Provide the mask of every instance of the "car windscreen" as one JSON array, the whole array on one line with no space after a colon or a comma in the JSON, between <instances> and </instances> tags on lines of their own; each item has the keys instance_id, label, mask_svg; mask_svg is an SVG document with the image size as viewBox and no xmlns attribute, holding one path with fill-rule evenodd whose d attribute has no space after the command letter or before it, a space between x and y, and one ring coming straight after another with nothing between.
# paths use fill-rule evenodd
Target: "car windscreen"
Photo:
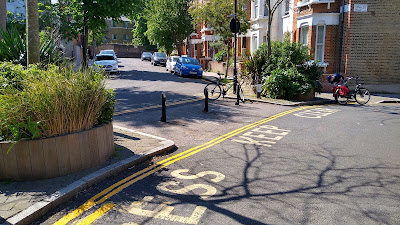
<instances>
[{"instance_id":1,"label":"car windscreen","mask_svg":"<svg viewBox=\"0 0 400 225\"><path fill-rule=\"evenodd\" d=\"M191 58L183 58L183 62L184 64L188 64L199 65L199 61L197 59Z\"/></svg>"},{"instance_id":2,"label":"car windscreen","mask_svg":"<svg viewBox=\"0 0 400 225\"><path fill-rule=\"evenodd\" d=\"M97 56L95 61L112 60L115 60L113 56L109 55L100 55L102 56Z\"/></svg>"},{"instance_id":3,"label":"car windscreen","mask_svg":"<svg viewBox=\"0 0 400 225\"><path fill-rule=\"evenodd\" d=\"M114 54L114 52L112 51L101 51L102 54Z\"/></svg>"},{"instance_id":4,"label":"car windscreen","mask_svg":"<svg viewBox=\"0 0 400 225\"><path fill-rule=\"evenodd\" d=\"M151 53L145 52L142 54L145 56L151 56Z\"/></svg>"},{"instance_id":5,"label":"car windscreen","mask_svg":"<svg viewBox=\"0 0 400 225\"><path fill-rule=\"evenodd\" d=\"M180 57L174 57L171 59L175 62L177 62L179 58Z\"/></svg>"},{"instance_id":6,"label":"car windscreen","mask_svg":"<svg viewBox=\"0 0 400 225\"><path fill-rule=\"evenodd\" d=\"M155 53L155 56L160 57L165 57L166 58L167 57L165 53Z\"/></svg>"}]
</instances>

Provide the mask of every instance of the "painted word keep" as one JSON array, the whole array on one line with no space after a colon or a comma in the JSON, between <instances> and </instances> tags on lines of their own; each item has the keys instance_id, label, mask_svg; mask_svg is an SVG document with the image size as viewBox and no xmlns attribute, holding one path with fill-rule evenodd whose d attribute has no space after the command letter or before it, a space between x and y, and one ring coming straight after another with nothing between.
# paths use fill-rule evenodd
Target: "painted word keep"
<instances>
[{"instance_id":1,"label":"painted word keep","mask_svg":"<svg viewBox=\"0 0 400 225\"><path fill-rule=\"evenodd\" d=\"M249 144L261 146L270 147L278 141L280 140L291 131L289 130L281 129L275 126L268 125L264 125L245 133L237 138L238 139L233 139L232 141L244 144Z\"/></svg>"}]
</instances>

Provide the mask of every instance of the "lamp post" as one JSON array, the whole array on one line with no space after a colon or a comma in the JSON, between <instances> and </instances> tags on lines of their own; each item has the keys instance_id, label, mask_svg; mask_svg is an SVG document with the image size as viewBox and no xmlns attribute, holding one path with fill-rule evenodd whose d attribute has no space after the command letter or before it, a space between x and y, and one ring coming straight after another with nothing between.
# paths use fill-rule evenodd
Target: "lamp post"
<instances>
[{"instance_id":1,"label":"lamp post","mask_svg":"<svg viewBox=\"0 0 400 225\"><path fill-rule=\"evenodd\" d=\"M237 0L235 0L234 3L234 15L232 20L231 21L230 26L231 30L234 34L234 76L234 86L233 84L234 91L237 95L236 101L235 105L239 105L239 90L236 88L238 87L237 68L236 64L237 58L237 34L240 28L240 24L237 18Z\"/></svg>"}]
</instances>

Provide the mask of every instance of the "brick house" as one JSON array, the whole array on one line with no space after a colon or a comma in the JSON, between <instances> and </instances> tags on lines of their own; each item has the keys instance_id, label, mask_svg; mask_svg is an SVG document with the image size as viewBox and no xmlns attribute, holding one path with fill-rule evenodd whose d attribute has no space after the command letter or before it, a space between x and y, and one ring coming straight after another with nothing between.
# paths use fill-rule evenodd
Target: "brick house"
<instances>
[{"instance_id":1,"label":"brick house","mask_svg":"<svg viewBox=\"0 0 400 225\"><path fill-rule=\"evenodd\" d=\"M107 43L126 44L130 44L132 43L133 35L132 31L133 29L133 25L129 19L125 17L121 17L121 21L119 22L114 21L110 19L106 20L108 27L105 33L105 38L107 41Z\"/></svg>"},{"instance_id":2,"label":"brick house","mask_svg":"<svg viewBox=\"0 0 400 225\"><path fill-rule=\"evenodd\" d=\"M399 25L400 19L400 1L386 0L377 1L373 0L295 0L292 2L293 12L293 23L292 40L298 42L302 43L310 48L310 53L314 59L320 61L320 66L324 68L325 76L339 72L347 76L354 76L358 75L362 78L362 82L373 92L381 92L400 93L400 45L400 29ZM344 13L342 14L342 5L344 1Z\"/></svg>"}]
</instances>

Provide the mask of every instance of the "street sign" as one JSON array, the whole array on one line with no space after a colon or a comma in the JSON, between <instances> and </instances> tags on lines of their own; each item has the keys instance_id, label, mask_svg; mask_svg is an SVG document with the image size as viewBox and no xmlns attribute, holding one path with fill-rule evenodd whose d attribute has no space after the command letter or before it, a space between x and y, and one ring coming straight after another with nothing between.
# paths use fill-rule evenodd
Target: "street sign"
<instances>
[{"instance_id":1,"label":"street sign","mask_svg":"<svg viewBox=\"0 0 400 225\"><path fill-rule=\"evenodd\" d=\"M238 19L234 18L232 18L230 22L230 29L232 33L238 33L240 29L240 23Z\"/></svg>"}]
</instances>

